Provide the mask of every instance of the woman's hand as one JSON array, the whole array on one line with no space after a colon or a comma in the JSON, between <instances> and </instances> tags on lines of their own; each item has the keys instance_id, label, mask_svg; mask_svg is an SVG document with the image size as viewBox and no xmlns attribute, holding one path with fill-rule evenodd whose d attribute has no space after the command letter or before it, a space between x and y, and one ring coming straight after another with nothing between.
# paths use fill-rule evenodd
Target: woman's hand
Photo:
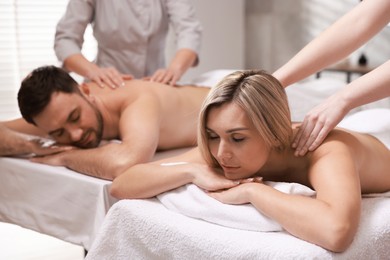
<instances>
[{"instance_id":1,"label":"woman's hand","mask_svg":"<svg viewBox=\"0 0 390 260\"><path fill-rule=\"evenodd\" d=\"M343 109L345 107L344 103L337 98L337 96L331 96L326 100L322 103L311 110L305 117L292 144L292 148L296 148L295 155L297 156L301 156L305 155L308 151L312 151L316 149L324 140L328 134L342 119L346 114L349 110Z\"/></svg>"},{"instance_id":2,"label":"woman's hand","mask_svg":"<svg viewBox=\"0 0 390 260\"><path fill-rule=\"evenodd\" d=\"M262 181L254 180L250 182L246 182L239 185L226 190L213 192L209 192L208 195L221 202L225 204L234 204L234 205L250 203L248 194L248 190L256 185L260 185L258 183Z\"/></svg>"},{"instance_id":3,"label":"woman's hand","mask_svg":"<svg viewBox=\"0 0 390 260\"><path fill-rule=\"evenodd\" d=\"M216 169L206 166L207 165L192 163L192 172L193 178L192 183L203 189L207 191L213 191L227 189L239 185L239 181L230 180L224 177L222 173Z\"/></svg>"}]
</instances>

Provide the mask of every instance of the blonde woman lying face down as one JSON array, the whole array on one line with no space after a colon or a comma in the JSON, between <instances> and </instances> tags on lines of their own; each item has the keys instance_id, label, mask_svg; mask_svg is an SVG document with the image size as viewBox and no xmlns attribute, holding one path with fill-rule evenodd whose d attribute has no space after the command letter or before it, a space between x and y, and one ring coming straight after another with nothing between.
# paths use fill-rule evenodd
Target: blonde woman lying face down
<instances>
[{"instance_id":1,"label":"blonde woman lying face down","mask_svg":"<svg viewBox=\"0 0 390 260\"><path fill-rule=\"evenodd\" d=\"M129 169L114 180L111 190L112 195L121 198L147 198L188 183L193 183L209 192L209 195L224 203L233 204L251 203L257 210L280 223L286 231L297 237L335 252L342 252L351 244L359 223L361 206L361 194L390 191L390 152L382 143L372 136L338 129L333 130L318 149L301 157L296 157L290 144L300 125L291 123L287 99L283 88L277 80L263 71L243 71L233 73L225 78L211 90L204 103L199 118L198 147L184 154L157 162L137 165ZM302 183L316 191L316 198L283 193L265 184L260 180Z\"/></svg>"}]
</instances>

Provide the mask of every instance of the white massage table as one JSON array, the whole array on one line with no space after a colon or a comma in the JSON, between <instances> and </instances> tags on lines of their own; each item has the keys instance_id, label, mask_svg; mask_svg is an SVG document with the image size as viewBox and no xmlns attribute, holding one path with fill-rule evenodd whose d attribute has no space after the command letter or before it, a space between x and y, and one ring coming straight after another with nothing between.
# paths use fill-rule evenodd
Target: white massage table
<instances>
[{"instance_id":1,"label":"white massage table","mask_svg":"<svg viewBox=\"0 0 390 260\"><path fill-rule=\"evenodd\" d=\"M140 200L123 200L118 202L110 209L101 229L86 258L87 260L124 259L281 259L389 259L390 231L390 193L372 195L363 198L361 219L358 231L352 245L342 254L333 253L313 244L306 242L280 230L277 226L273 226L272 220L263 220L261 225L269 225L254 228L250 225L259 226L249 209L240 207L252 207L248 205L228 205L232 207L238 207L236 210L224 208L220 210L221 205L214 205L209 201L203 200L197 193L190 189L191 185L187 185L186 189L182 187L158 196L152 199ZM390 147L390 100L386 99L374 104L352 111L349 117L342 121L339 126L375 135ZM331 80L322 80L310 83L318 86L311 86L306 84L289 87L288 92L293 121L301 121L308 110L345 83ZM209 81L209 74L200 80L206 85L215 84L213 80ZM212 72L219 78L225 71ZM274 232L261 232L257 230L274 230ZM168 195L172 199L166 199ZM231 216L236 214L241 216Z\"/></svg>"},{"instance_id":2,"label":"white massage table","mask_svg":"<svg viewBox=\"0 0 390 260\"><path fill-rule=\"evenodd\" d=\"M75 172L64 167L55 167L31 162L27 159L0 157L0 221L18 225L83 247L88 251L109 209L117 200L109 195L109 187L112 182L88 176ZM178 149L176 150L157 153L154 159L156 160L166 156L171 156L184 150Z\"/></svg>"},{"instance_id":3,"label":"white massage table","mask_svg":"<svg viewBox=\"0 0 390 260\"><path fill-rule=\"evenodd\" d=\"M113 259L117 260L148 259L184 259L188 260L195 259L221 260L226 259L325 259L381 260L389 259L390 231L390 197L385 198L363 198L363 213L361 219L360 226L353 243L348 250L341 254L332 253L320 247L297 238L285 232L258 232L226 227L186 216L169 210L156 199L138 200L123 200L115 204L109 211L99 235L85 259L90 260L100 260Z\"/></svg>"},{"instance_id":4,"label":"white massage table","mask_svg":"<svg viewBox=\"0 0 390 260\"><path fill-rule=\"evenodd\" d=\"M0 221L14 224L82 246L88 251L94 238L97 233L108 210L116 201L109 194L108 188L111 182L83 175L62 167L56 167L34 163L25 159L9 158L0 158Z\"/></svg>"},{"instance_id":5,"label":"white massage table","mask_svg":"<svg viewBox=\"0 0 390 260\"><path fill-rule=\"evenodd\" d=\"M134 248L135 255L138 246L141 253L149 252L143 258L154 258L158 256L162 258L172 258L169 256L185 256L190 254L204 256L224 258L223 251L228 255L241 246L235 246L231 248L218 244L218 237L234 239L234 234L245 235L247 242L252 248L256 248L255 238L259 232L242 231L219 226L184 216L168 210L155 199L148 200L122 201L114 206L111 215L104 219L107 212L116 200L110 196L108 190L111 182L79 174L63 167L54 167L30 162L26 159L8 158L0 158L0 221L14 224L56 237L62 240L82 246L89 251L90 259L110 259L99 257L102 239L105 235L111 242L119 244L105 253L115 253L117 257L111 259L134 259L120 255L122 250L127 253L128 249ZM304 113L324 96L330 94L307 89L299 90L299 85L296 92L291 86L287 89L292 100L296 100L296 103L292 102L293 120L302 120ZM298 253L309 248L303 247L308 244L300 241L298 247L285 245L296 238L282 232L275 232L258 239L267 241L269 237L276 237L281 240L280 244L292 251ZM214 84L224 75L231 71L214 71L199 77L194 83L209 86ZM118 226L110 231L103 228L112 225L110 216L115 214L120 215L123 222L129 222L122 229ZM374 204L377 214L387 214L386 219L390 222L389 212L382 212L383 208L389 208L389 199ZM390 127L377 133L390 144ZM173 155L184 150L163 152L158 154L155 159ZM310 92L312 102L302 103L302 95L306 90ZM207 247L202 249L199 239L210 242ZM310 250L323 253L322 249L310 245ZM188 245L197 248L197 254L184 247ZM282 252L274 252L276 255L270 255L274 248L269 245L270 259ZM177 242L177 247L167 246L168 241ZM390 233L385 230L383 236L388 239ZM119 243L127 235L127 244ZM249 252L242 258L248 258L252 254ZM384 105L390 107L388 99ZM376 119L367 114L368 119ZM245 241L241 241L238 245L243 245ZM96 243L91 249L92 241ZM368 133L373 129L365 129ZM211 232L205 232L202 227ZM303 110L302 104L307 105ZM268 247L265 243L261 247ZM149 248L152 244L156 248Z\"/></svg>"}]
</instances>

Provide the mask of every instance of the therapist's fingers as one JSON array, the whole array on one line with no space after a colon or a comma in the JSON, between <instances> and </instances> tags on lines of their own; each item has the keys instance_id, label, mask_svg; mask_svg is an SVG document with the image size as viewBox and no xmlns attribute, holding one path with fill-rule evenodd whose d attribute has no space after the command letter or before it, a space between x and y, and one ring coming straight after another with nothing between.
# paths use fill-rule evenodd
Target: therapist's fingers
<instances>
[{"instance_id":1,"label":"therapist's fingers","mask_svg":"<svg viewBox=\"0 0 390 260\"><path fill-rule=\"evenodd\" d=\"M315 126L311 121L305 121L304 119L304 121L300 127L299 128L298 132L295 137L293 142L292 147L295 148L295 155L298 156L302 153L302 150L307 141L311 134Z\"/></svg>"},{"instance_id":2,"label":"therapist's fingers","mask_svg":"<svg viewBox=\"0 0 390 260\"><path fill-rule=\"evenodd\" d=\"M173 74L171 71L167 70L166 69L165 74L161 82L162 83L166 84L170 84L171 80L172 80L174 75Z\"/></svg>"},{"instance_id":3,"label":"therapist's fingers","mask_svg":"<svg viewBox=\"0 0 390 260\"><path fill-rule=\"evenodd\" d=\"M314 141L315 142L318 138L318 136L321 131L322 127L323 129L323 125L321 122L317 122L314 126L313 130L310 133L305 139L302 139L302 142L298 144L296 151L297 152L299 156L303 156L309 151L309 147L311 147Z\"/></svg>"},{"instance_id":4,"label":"therapist's fingers","mask_svg":"<svg viewBox=\"0 0 390 260\"><path fill-rule=\"evenodd\" d=\"M124 82L121 76L121 75L116 69L112 68L105 68L101 70L101 78L102 80L105 84L113 89L123 86Z\"/></svg>"},{"instance_id":5,"label":"therapist's fingers","mask_svg":"<svg viewBox=\"0 0 390 260\"><path fill-rule=\"evenodd\" d=\"M175 86L177 82L180 78L180 75L176 74L173 74L173 76L169 84L172 86Z\"/></svg>"},{"instance_id":6,"label":"therapist's fingers","mask_svg":"<svg viewBox=\"0 0 390 260\"><path fill-rule=\"evenodd\" d=\"M156 82L161 82L163 80L165 73L165 69L159 69L151 76L150 80Z\"/></svg>"},{"instance_id":7,"label":"therapist's fingers","mask_svg":"<svg viewBox=\"0 0 390 260\"><path fill-rule=\"evenodd\" d=\"M325 124L320 130L315 139L315 140L312 141L308 149L310 151L314 151L324 140L327 136L328 134L332 129L332 128Z\"/></svg>"},{"instance_id":8,"label":"therapist's fingers","mask_svg":"<svg viewBox=\"0 0 390 260\"><path fill-rule=\"evenodd\" d=\"M292 143L292 147L295 148L297 148L299 143L303 137L304 133L308 131L307 128L308 128L307 124L308 124L307 120L304 120L299 127L298 130L297 134L296 134Z\"/></svg>"},{"instance_id":9,"label":"therapist's fingers","mask_svg":"<svg viewBox=\"0 0 390 260\"><path fill-rule=\"evenodd\" d=\"M114 89L116 88L124 85L124 81L121 74L114 68L110 67L111 68L98 68L89 73L88 76L89 79L95 82L101 87L109 86L109 87Z\"/></svg>"}]
</instances>

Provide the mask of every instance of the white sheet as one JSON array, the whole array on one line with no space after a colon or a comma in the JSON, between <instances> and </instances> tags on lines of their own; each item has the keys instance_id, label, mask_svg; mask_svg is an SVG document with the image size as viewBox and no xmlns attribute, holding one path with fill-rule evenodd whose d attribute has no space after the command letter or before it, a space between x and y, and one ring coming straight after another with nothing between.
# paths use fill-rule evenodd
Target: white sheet
<instances>
[{"instance_id":1,"label":"white sheet","mask_svg":"<svg viewBox=\"0 0 390 260\"><path fill-rule=\"evenodd\" d=\"M362 215L358 231L352 244L345 253L339 254L330 252L320 247L297 238L285 232L258 232L229 228L185 216L174 212L167 209L155 199L141 200L123 200L118 202L110 209L97 238L87 256L86 260L98 260L113 259L117 260L132 259L214 259L218 260L229 259L362 259L388 259L388 247L390 243L390 198L364 198L362 205Z\"/></svg>"},{"instance_id":2,"label":"white sheet","mask_svg":"<svg viewBox=\"0 0 390 260\"><path fill-rule=\"evenodd\" d=\"M109 195L110 181L100 179L84 175L62 167L55 167L31 162L26 159L0 157L0 221L18 225L44 234L50 235L65 241L82 246L88 250L101 226L107 211L117 200ZM163 152L155 154L154 160L172 156L189 149L186 148Z\"/></svg>"},{"instance_id":3,"label":"white sheet","mask_svg":"<svg viewBox=\"0 0 390 260\"><path fill-rule=\"evenodd\" d=\"M62 239L89 249L94 238L101 225L108 210L116 200L110 196L108 190L111 182L83 175L62 167L54 167L30 162L26 159L6 158L0 158L0 221L14 224Z\"/></svg>"}]
</instances>

